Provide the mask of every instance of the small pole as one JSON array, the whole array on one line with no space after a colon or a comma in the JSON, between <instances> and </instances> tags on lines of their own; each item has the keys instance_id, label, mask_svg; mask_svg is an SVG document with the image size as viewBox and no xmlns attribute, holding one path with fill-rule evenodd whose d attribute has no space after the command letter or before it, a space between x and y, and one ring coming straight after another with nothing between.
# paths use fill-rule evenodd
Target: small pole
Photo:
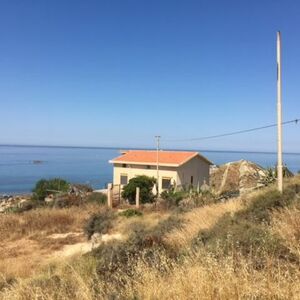
<instances>
[{"instance_id":1,"label":"small pole","mask_svg":"<svg viewBox=\"0 0 300 300\"><path fill-rule=\"evenodd\" d=\"M281 34L279 30L277 33L277 130L277 149L278 153L277 172L277 177L278 189L282 194L283 190L283 176L282 143L282 100L281 79Z\"/></svg>"},{"instance_id":2,"label":"small pole","mask_svg":"<svg viewBox=\"0 0 300 300\"><path fill-rule=\"evenodd\" d=\"M157 181L156 179L157 183L157 195L159 195L159 156L160 140L161 136L155 136L155 137L157 141Z\"/></svg>"},{"instance_id":3,"label":"small pole","mask_svg":"<svg viewBox=\"0 0 300 300\"><path fill-rule=\"evenodd\" d=\"M112 208L112 185L113 184L109 183L107 189L107 203L109 208Z\"/></svg>"},{"instance_id":4,"label":"small pole","mask_svg":"<svg viewBox=\"0 0 300 300\"><path fill-rule=\"evenodd\" d=\"M140 205L140 200L139 202L140 198L140 188L138 187L136 187L136 208L138 209Z\"/></svg>"}]
</instances>

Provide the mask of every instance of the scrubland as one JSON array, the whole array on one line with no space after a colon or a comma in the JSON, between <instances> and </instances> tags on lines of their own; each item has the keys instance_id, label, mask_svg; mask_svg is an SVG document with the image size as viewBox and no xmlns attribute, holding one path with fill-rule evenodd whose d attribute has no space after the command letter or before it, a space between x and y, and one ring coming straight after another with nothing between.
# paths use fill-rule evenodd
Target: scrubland
<instances>
[{"instance_id":1,"label":"scrubland","mask_svg":"<svg viewBox=\"0 0 300 300\"><path fill-rule=\"evenodd\" d=\"M143 211L143 215L128 217L114 212L112 218L105 218L105 209L96 205L87 205L62 209L54 209L44 208L18 214L8 214L0 217L1 257L0 271L2 275L0 283L0 299L169 299L300 299L300 178L296 177L285 181L285 189L282 195L272 186L220 203L206 205L188 210L171 209ZM84 254L79 253L69 257L57 257L52 254L62 250L65 246L87 241L83 231L87 229L92 230L96 226L103 227L108 234L120 233L124 239L102 243L91 251ZM89 221L91 216L98 213L106 223L106 227ZM61 238L55 239L50 237L56 234Z\"/></svg>"}]
</instances>

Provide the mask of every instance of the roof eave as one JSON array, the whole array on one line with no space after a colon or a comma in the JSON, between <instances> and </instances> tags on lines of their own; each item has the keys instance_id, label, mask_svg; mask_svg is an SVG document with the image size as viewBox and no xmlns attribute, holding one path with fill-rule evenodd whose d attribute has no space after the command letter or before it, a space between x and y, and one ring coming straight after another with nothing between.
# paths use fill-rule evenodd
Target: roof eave
<instances>
[{"instance_id":1,"label":"roof eave","mask_svg":"<svg viewBox=\"0 0 300 300\"><path fill-rule=\"evenodd\" d=\"M118 161L113 160L109 160L109 163L116 164L114 163L125 164L144 165L148 165L155 166L157 165L157 163L145 162L140 162L128 161L124 161L126 160L122 161L118 160ZM159 162L158 165L161 166L178 167L181 165L179 164L173 164L163 163Z\"/></svg>"},{"instance_id":2,"label":"roof eave","mask_svg":"<svg viewBox=\"0 0 300 300\"><path fill-rule=\"evenodd\" d=\"M213 165L213 163L205 157L200 154L201 153L195 152L195 154L187 159L179 165L179 166L183 165L195 157L197 157L197 156L206 162L210 165Z\"/></svg>"}]
</instances>

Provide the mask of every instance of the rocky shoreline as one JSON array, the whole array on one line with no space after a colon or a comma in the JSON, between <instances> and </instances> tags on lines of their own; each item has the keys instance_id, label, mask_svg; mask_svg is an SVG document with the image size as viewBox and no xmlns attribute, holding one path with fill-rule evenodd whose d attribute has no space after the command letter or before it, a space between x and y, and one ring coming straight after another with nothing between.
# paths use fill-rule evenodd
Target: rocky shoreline
<instances>
[{"instance_id":1,"label":"rocky shoreline","mask_svg":"<svg viewBox=\"0 0 300 300\"><path fill-rule=\"evenodd\" d=\"M26 193L22 194L10 195L5 194L0 196L0 213L10 212L11 210L15 211L16 210L26 210L31 208L34 204L32 198L34 193ZM70 199L78 199L82 200L89 196L93 191L92 187L82 184L70 184L68 191L64 193L50 194L43 200L47 204L56 204L56 202L68 201Z\"/></svg>"}]
</instances>

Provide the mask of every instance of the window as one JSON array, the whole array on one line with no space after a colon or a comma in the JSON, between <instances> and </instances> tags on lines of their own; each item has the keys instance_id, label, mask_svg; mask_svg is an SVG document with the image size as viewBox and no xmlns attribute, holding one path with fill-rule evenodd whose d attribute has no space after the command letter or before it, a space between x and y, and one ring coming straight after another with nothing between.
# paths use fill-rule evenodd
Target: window
<instances>
[{"instance_id":1,"label":"window","mask_svg":"<svg viewBox=\"0 0 300 300\"><path fill-rule=\"evenodd\" d=\"M122 167L125 168L127 167L127 164L122 164Z\"/></svg>"},{"instance_id":2,"label":"window","mask_svg":"<svg viewBox=\"0 0 300 300\"><path fill-rule=\"evenodd\" d=\"M162 178L162 189L169 189L171 186L171 178Z\"/></svg>"},{"instance_id":3,"label":"window","mask_svg":"<svg viewBox=\"0 0 300 300\"><path fill-rule=\"evenodd\" d=\"M149 165L146 166L147 169L151 169L151 166Z\"/></svg>"},{"instance_id":4,"label":"window","mask_svg":"<svg viewBox=\"0 0 300 300\"><path fill-rule=\"evenodd\" d=\"M191 176L191 185L193 185L193 176Z\"/></svg>"},{"instance_id":5,"label":"window","mask_svg":"<svg viewBox=\"0 0 300 300\"><path fill-rule=\"evenodd\" d=\"M121 174L120 179L120 184L123 185L127 185L128 182L128 178L127 174Z\"/></svg>"}]
</instances>

